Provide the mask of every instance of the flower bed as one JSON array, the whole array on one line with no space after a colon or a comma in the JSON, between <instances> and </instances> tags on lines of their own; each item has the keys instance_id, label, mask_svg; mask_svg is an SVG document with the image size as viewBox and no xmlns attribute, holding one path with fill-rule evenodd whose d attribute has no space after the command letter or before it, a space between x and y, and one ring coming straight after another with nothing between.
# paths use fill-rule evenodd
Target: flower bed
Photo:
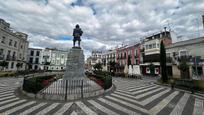
<instances>
[{"instance_id":1,"label":"flower bed","mask_svg":"<svg viewBox=\"0 0 204 115\"><path fill-rule=\"evenodd\" d=\"M27 92L36 94L41 90L46 87L50 85L55 79L54 80L55 75L49 75L45 76L42 76L30 78L24 78L23 86L23 90Z\"/></svg>"},{"instance_id":2,"label":"flower bed","mask_svg":"<svg viewBox=\"0 0 204 115\"><path fill-rule=\"evenodd\" d=\"M112 76L109 75L109 72L104 72L96 71L98 72L90 73L86 73L87 77L88 77L92 80L94 81L99 85L105 89L105 90L110 88L112 85Z\"/></svg>"}]
</instances>

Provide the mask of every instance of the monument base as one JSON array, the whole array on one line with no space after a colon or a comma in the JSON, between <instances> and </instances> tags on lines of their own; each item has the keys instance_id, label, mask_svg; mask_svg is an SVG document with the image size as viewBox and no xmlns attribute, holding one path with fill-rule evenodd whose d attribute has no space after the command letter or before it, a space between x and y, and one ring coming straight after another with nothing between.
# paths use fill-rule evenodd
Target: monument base
<instances>
[{"instance_id":1,"label":"monument base","mask_svg":"<svg viewBox=\"0 0 204 115\"><path fill-rule=\"evenodd\" d=\"M84 79L85 75L84 66L84 57L83 50L79 47L73 47L68 54L67 62L66 67L66 71L64 75L63 79L68 80L73 79L77 80L81 80Z\"/></svg>"}]
</instances>

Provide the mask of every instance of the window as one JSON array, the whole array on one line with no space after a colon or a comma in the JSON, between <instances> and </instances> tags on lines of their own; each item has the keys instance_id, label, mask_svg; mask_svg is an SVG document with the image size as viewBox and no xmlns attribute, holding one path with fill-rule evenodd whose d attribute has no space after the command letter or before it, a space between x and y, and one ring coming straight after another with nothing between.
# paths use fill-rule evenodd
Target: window
<instances>
[{"instance_id":1,"label":"window","mask_svg":"<svg viewBox=\"0 0 204 115\"><path fill-rule=\"evenodd\" d=\"M14 50L13 54L12 58L13 57L14 60L16 53Z\"/></svg>"},{"instance_id":2,"label":"window","mask_svg":"<svg viewBox=\"0 0 204 115\"><path fill-rule=\"evenodd\" d=\"M157 44L157 48L160 48L160 44Z\"/></svg>"},{"instance_id":3,"label":"window","mask_svg":"<svg viewBox=\"0 0 204 115\"><path fill-rule=\"evenodd\" d=\"M14 62L11 62L11 68L12 70L14 66Z\"/></svg>"},{"instance_id":4,"label":"window","mask_svg":"<svg viewBox=\"0 0 204 115\"><path fill-rule=\"evenodd\" d=\"M144 46L146 47L146 50L150 48L148 47L149 45Z\"/></svg>"},{"instance_id":5,"label":"window","mask_svg":"<svg viewBox=\"0 0 204 115\"><path fill-rule=\"evenodd\" d=\"M31 51L30 54L32 57L34 55L34 51Z\"/></svg>"},{"instance_id":6,"label":"window","mask_svg":"<svg viewBox=\"0 0 204 115\"><path fill-rule=\"evenodd\" d=\"M14 41L10 39L9 44L9 46L12 46L12 41Z\"/></svg>"},{"instance_id":7,"label":"window","mask_svg":"<svg viewBox=\"0 0 204 115\"><path fill-rule=\"evenodd\" d=\"M9 60L10 59L10 55L11 51L9 50L8 50L6 59Z\"/></svg>"},{"instance_id":8,"label":"window","mask_svg":"<svg viewBox=\"0 0 204 115\"><path fill-rule=\"evenodd\" d=\"M3 36L2 39L1 43L5 43L5 36Z\"/></svg>"},{"instance_id":9,"label":"window","mask_svg":"<svg viewBox=\"0 0 204 115\"><path fill-rule=\"evenodd\" d=\"M33 63L33 58L30 58L29 61L29 63Z\"/></svg>"},{"instance_id":10,"label":"window","mask_svg":"<svg viewBox=\"0 0 204 115\"><path fill-rule=\"evenodd\" d=\"M154 43L153 46L153 48L156 48L156 43Z\"/></svg>"},{"instance_id":11,"label":"window","mask_svg":"<svg viewBox=\"0 0 204 115\"><path fill-rule=\"evenodd\" d=\"M20 52L19 56L20 60L22 58L22 54Z\"/></svg>"},{"instance_id":12,"label":"window","mask_svg":"<svg viewBox=\"0 0 204 115\"><path fill-rule=\"evenodd\" d=\"M38 64L39 62L39 58L35 58L35 64Z\"/></svg>"},{"instance_id":13,"label":"window","mask_svg":"<svg viewBox=\"0 0 204 115\"><path fill-rule=\"evenodd\" d=\"M23 45L21 45L21 50L23 47Z\"/></svg>"},{"instance_id":14,"label":"window","mask_svg":"<svg viewBox=\"0 0 204 115\"><path fill-rule=\"evenodd\" d=\"M17 47L17 41L15 41L14 46L15 47Z\"/></svg>"},{"instance_id":15,"label":"window","mask_svg":"<svg viewBox=\"0 0 204 115\"><path fill-rule=\"evenodd\" d=\"M34 69L37 70L38 68L37 64L36 66L35 64Z\"/></svg>"},{"instance_id":16,"label":"window","mask_svg":"<svg viewBox=\"0 0 204 115\"><path fill-rule=\"evenodd\" d=\"M36 56L39 56L40 54L40 52L38 50L36 53Z\"/></svg>"},{"instance_id":17,"label":"window","mask_svg":"<svg viewBox=\"0 0 204 115\"><path fill-rule=\"evenodd\" d=\"M184 50L185 51L180 51L180 56L187 56L188 54L188 52Z\"/></svg>"},{"instance_id":18,"label":"window","mask_svg":"<svg viewBox=\"0 0 204 115\"><path fill-rule=\"evenodd\" d=\"M3 49L0 49L0 55L3 55Z\"/></svg>"},{"instance_id":19,"label":"window","mask_svg":"<svg viewBox=\"0 0 204 115\"><path fill-rule=\"evenodd\" d=\"M149 44L149 49L152 49L152 44Z\"/></svg>"},{"instance_id":20,"label":"window","mask_svg":"<svg viewBox=\"0 0 204 115\"><path fill-rule=\"evenodd\" d=\"M12 51L8 50L7 55L11 56L10 55L10 52Z\"/></svg>"},{"instance_id":21,"label":"window","mask_svg":"<svg viewBox=\"0 0 204 115\"><path fill-rule=\"evenodd\" d=\"M138 53L136 48L135 51L135 56L137 56L137 52Z\"/></svg>"}]
</instances>

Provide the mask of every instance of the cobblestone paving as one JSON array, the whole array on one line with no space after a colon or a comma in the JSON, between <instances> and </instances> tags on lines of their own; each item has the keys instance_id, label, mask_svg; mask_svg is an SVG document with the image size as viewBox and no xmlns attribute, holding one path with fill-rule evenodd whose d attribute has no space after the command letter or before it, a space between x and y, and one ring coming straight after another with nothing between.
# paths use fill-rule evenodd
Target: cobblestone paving
<instances>
[{"instance_id":1,"label":"cobblestone paving","mask_svg":"<svg viewBox=\"0 0 204 115\"><path fill-rule=\"evenodd\" d=\"M44 115L44 114L48 115L52 114L57 115L65 114L63 115L98 115L96 114L103 115L131 115L148 114L155 115L153 114L164 115L169 115L167 114L176 115L204 115L204 100L193 96L191 94L169 89L169 88L153 84L153 79L147 79L140 80L136 79L120 78L114 78L113 81L116 87L116 89L113 93L103 96L86 100L81 101L67 102L56 102L33 100L21 98L15 95L15 89L21 85L22 79L12 78L0 78L0 114L7 115L7 114L18 115L24 115L31 114Z\"/></svg>"}]
</instances>

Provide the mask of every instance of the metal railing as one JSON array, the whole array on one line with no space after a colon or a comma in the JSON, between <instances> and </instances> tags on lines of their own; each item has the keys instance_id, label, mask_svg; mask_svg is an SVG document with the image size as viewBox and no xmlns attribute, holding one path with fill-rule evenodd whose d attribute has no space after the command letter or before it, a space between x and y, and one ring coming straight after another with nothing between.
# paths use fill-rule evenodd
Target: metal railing
<instances>
[{"instance_id":1,"label":"metal railing","mask_svg":"<svg viewBox=\"0 0 204 115\"><path fill-rule=\"evenodd\" d=\"M69 100L71 98L75 98L75 99L87 97L90 97L86 95L88 95L96 93L98 91L100 91L104 89L98 85L93 81L88 79L81 79L67 80L63 80L61 79L54 82L50 85L39 92L38 95L41 95L45 97L45 96L49 97L53 97L57 99L64 100Z\"/></svg>"}]
</instances>

